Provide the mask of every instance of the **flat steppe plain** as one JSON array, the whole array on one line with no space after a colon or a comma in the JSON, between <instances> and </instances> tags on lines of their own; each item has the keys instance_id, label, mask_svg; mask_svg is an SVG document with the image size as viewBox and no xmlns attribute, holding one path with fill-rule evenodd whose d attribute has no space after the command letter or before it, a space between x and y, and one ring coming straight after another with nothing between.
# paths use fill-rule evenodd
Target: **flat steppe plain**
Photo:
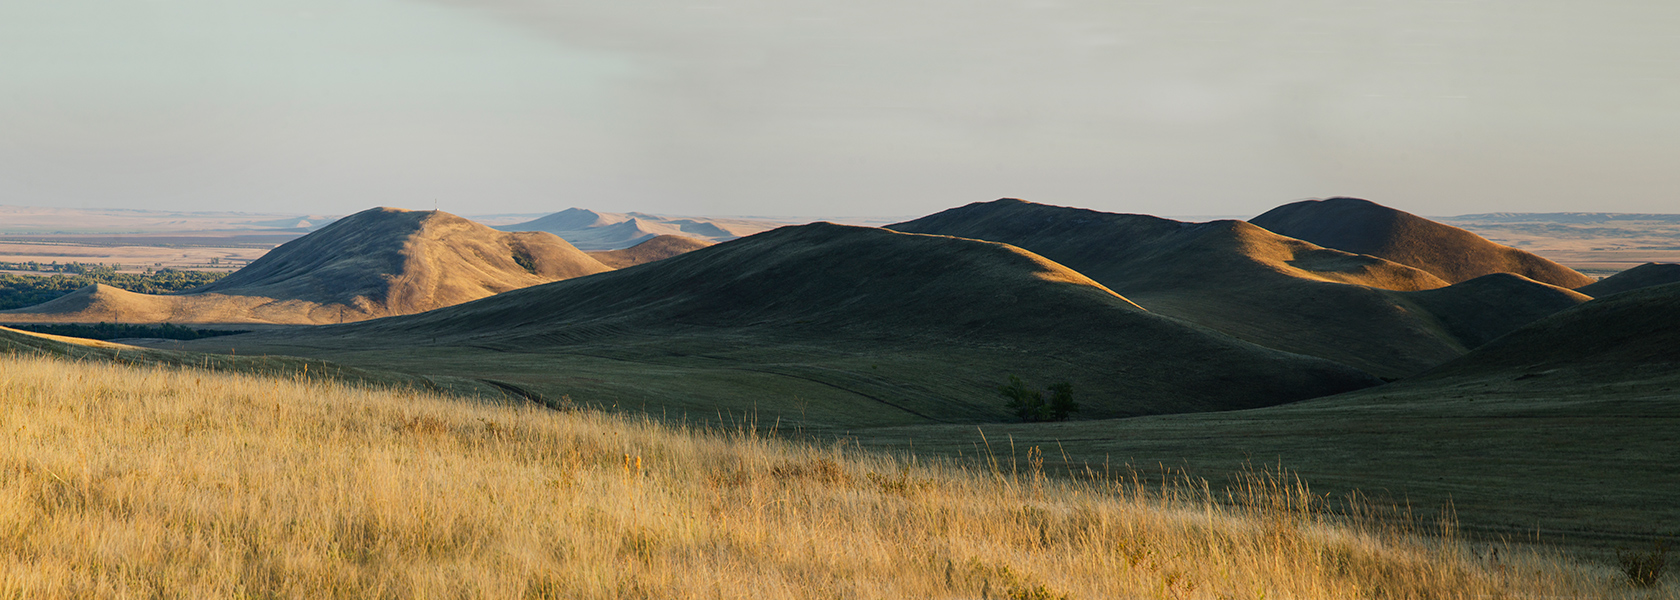
<instances>
[{"instance_id":1,"label":"flat steppe plain","mask_svg":"<svg viewBox=\"0 0 1680 600\"><path fill-rule=\"evenodd\" d=\"M1649 262L1680 263L1680 219L1623 219L1570 222L1533 216L1513 215L1504 219L1471 215L1472 216L1436 218L1442 222L1471 231L1492 241L1536 254L1568 266L1589 276L1602 277Z\"/></svg>"},{"instance_id":2,"label":"flat steppe plain","mask_svg":"<svg viewBox=\"0 0 1680 600\"><path fill-rule=\"evenodd\" d=\"M106 235L0 235L0 262L11 263L36 262L42 264L74 262L88 264L120 265L123 272L138 272L148 268L228 272L242 267L259 258L280 244L295 238L301 234L253 234L245 232L226 232L220 235L196 232L189 234L185 233Z\"/></svg>"}]
</instances>

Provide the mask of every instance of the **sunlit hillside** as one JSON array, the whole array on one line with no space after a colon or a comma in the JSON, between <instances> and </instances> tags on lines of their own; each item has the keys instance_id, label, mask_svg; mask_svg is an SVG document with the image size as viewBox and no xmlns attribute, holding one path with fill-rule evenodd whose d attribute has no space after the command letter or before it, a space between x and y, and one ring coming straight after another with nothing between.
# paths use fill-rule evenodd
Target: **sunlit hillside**
<instances>
[{"instance_id":1,"label":"sunlit hillside","mask_svg":"<svg viewBox=\"0 0 1680 600\"><path fill-rule=\"evenodd\" d=\"M1195 485L1141 488L1100 471L1045 473L1036 467L1053 448L1015 448L996 438L970 462L937 462L869 454L842 443L806 447L756 435L748 428L705 431L589 412L505 406L292 377L277 379L168 367L133 367L43 358L0 358L0 598L166 597L819 598L1508 598L1644 597L1673 590L1633 588L1616 568L1581 565L1515 548L1470 546L1425 525L1419 530L1315 512L1312 495L1262 472L1249 474L1250 494L1211 499Z\"/></svg>"}]
</instances>

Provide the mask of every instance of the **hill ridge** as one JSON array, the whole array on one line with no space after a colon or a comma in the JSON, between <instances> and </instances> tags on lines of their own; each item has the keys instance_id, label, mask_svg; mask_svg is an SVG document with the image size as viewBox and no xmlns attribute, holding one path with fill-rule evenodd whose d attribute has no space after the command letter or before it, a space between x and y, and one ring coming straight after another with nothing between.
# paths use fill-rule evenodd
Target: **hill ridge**
<instances>
[{"instance_id":1,"label":"hill ridge","mask_svg":"<svg viewBox=\"0 0 1680 600\"><path fill-rule=\"evenodd\" d=\"M302 324L334 323L425 311L531 285L602 272L611 269L549 233L502 233L461 217L436 211L412 211L381 207L359 212L276 248L245 267L211 284L171 295L151 296L96 286L38 306L0 312L0 320L82 322L119 319L122 315L147 315L143 318L128 317L124 322L223 323L252 322Z\"/></svg>"},{"instance_id":2,"label":"hill ridge","mask_svg":"<svg viewBox=\"0 0 1680 600\"><path fill-rule=\"evenodd\" d=\"M626 249L661 235L672 235L693 238L714 243L727 241L778 227L784 223L758 219L665 216L639 212L609 213L574 207L529 221L495 227L503 231L541 231L556 234L584 251L608 251Z\"/></svg>"},{"instance_id":3,"label":"hill ridge","mask_svg":"<svg viewBox=\"0 0 1680 600\"><path fill-rule=\"evenodd\" d=\"M1396 378L1416 374L1467 351L1463 341L1447 329L1436 315L1422 313L1403 293L1448 287L1448 282L1428 272L1374 256L1351 253L1280 235L1248 222L1230 220L1190 223L1150 216L1106 212L1004 199L992 202L978 202L895 225L889 229L991 240L1020 246L1084 273L1154 312L1186 320L1261 345L1334 360L1383 377ZM1456 307L1462 303L1437 301L1436 307Z\"/></svg>"},{"instance_id":4,"label":"hill ridge","mask_svg":"<svg viewBox=\"0 0 1680 600\"><path fill-rule=\"evenodd\" d=\"M1680 264L1670 263L1646 263L1627 270L1620 272L1588 285L1576 289L1581 292L1595 298L1658 285L1680 282Z\"/></svg>"},{"instance_id":5,"label":"hill ridge","mask_svg":"<svg viewBox=\"0 0 1680 600\"><path fill-rule=\"evenodd\" d=\"M1360 198L1335 197L1322 200L1308 200L1281 205L1248 221L1278 234L1307 241L1324 247L1380 257L1427 271L1452 284L1497 272L1515 273L1541 282L1572 289L1592 283L1592 279L1564 266L1539 256L1495 243L1466 230L1427 219Z\"/></svg>"},{"instance_id":6,"label":"hill ridge","mask_svg":"<svg viewBox=\"0 0 1680 600\"><path fill-rule=\"evenodd\" d=\"M898 406L865 419L885 423L926 422L928 417L957 422L986 422L1006 418L995 390L1010 373L1044 383L1067 380L1081 391L1082 416L1098 417L1262 406L1373 385L1375 378L1333 362L1254 345L1180 320L1153 314L1085 275L1024 249L994 242L822 223L785 227L621 271L537 286L426 313L313 330L260 333L217 339L221 347L239 343L241 352L321 352L317 335L359 347L440 348L418 352L454 357L427 366L442 373L485 359L497 377L554 397L623 401L616 390L633 384L636 398L688 410L743 409L799 399L802 412L856 411L855 402ZM390 357L371 352L345 354L337 360L378 364ZM663 372L674 372L671 387L653 389ZM618 382L627 368L644 375L635 382Z\"/></svg>"}]
</instances>

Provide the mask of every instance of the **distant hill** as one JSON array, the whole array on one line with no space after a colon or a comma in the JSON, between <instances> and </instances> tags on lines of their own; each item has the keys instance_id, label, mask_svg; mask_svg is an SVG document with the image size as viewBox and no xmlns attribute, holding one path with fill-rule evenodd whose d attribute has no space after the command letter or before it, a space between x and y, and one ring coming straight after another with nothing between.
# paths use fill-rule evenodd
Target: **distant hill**
<instances>
[{"instance_id":1,"label":"distant hill","mask_svg":"<svg viewBox=\"0 0 1680 600\"><path fill-rule=\"evenodd\" d=\"M581 249L588 251L601 251L625 249L662 235L681 236L717 243L780 227L786 223L763 220L660 216L643 213L602 213L579 208L572 208L526 222L495 227L503 231L538 231L554 233Z\"/></svg>"},{"instance_id":2,"label":"distant hill","mask_svg":"<svg viewBox=\"0 0 1680 600\"><path fill-rule=\"evenodd\" d=\"M1578 291L1597 298L1642 288L1680 282L1680 264L1668 263L1647 263L1576 289Z\"/></svg>"},{"instance_id":3,"label":"distant hill","mask_svg":"<svg viewBox=\"0 0 1680 600\"><path fill-rule=\"evenodd\" d=\"M552 234L500 232L448 213L377 208L343 218L318 231L286 243L217 282L177 295L148 296L96 285L37 306L0 312L0 321L231 323L243 322L305 324L334 323L418 312L472 300L504 291L611 270Z\"/></svg>"},{"instance_id":4,"label":"distant hill","mask_svg":"<svg viewBox=\"0 0 1680 600\"><path fill-rule=\"evenodd\" d=\"M343 326L230 336L204 348L239 345L239 352L329 353L351 363L372 365L433 355L449 357L422 365L429 372L468 371L550 397L648 402L710 414L721 408L754 408L780 415L851 423L982 422L1007 419L996 389L1012 373L1040 386L1064 380L1073 383L1086 418L1263 406L1373 385L1375 378L1329 361L1267 349L1146 311L1077 272L1021 249L1002 244L821 223L779 229L621 271L520 290L428 313Z\"/></svg>"},{"instance_id":5,"label":"distant hill","mask_svg":"<svg viewBox=\"0 0 1680 600\"><path fill-rule=\"evenodd\" d=\"M619 269L664 259L688 252L711 246L714 242L688 237L673 235L662 235L651 238L632 247L620 250L587 252L590 256L615 269Z\"/></svg>"},{"instance_id":6,"label":"distant hill","mask_svg":"<svg viewBox=\"0 0 1680 600\"><path fill-rule=\"evenodd\" d=\"M1241 221L1189 223L1142 215L1117 214L1006 199L961 207L888 227L895 230L989 240L1020 246L1085 274L1152 311L1198 323L1260 345L1331 359L1383 377L1396 378L1417 373L1466 352L1466 340L1443 325L1463 318L1430 314L1420 303L1398 293L1447 287L1447 282L1429 272L1375 257L1330 249L1277 234ZM1513 320L1535 319L1550 312L1530 310L1547 303L1521 301L1509 315ZM1424 302L1438 311L1479 306L1474 302ZM1455 289L1433 297L1480 296ZM1531 289L1544 297L1554 294L1549 290ZM1501 288L1518 294L1512 285Z\"/></svg>"},{"instance_id":7,"label":"distant hill","mask_svg":"<svg viewBox=\"0 0 1680 600\"><path fill-rule=\"evenodd\" d=\"M1585 379L1607 384L1636 385L1640 380L1656 377L1680 381L1680 301L1680 282L1614 294L1531 323L1431 373L1437 377L1458 376L1493 377L1533 379L1555 375L1554 381L1568 375L1577 382Z\"/></svg>"},{"instance_id":8,"label":"distant hill","mask_svg":"<svg viewBox=\"0 0 1680 600\"><path fill-rule=\"evenodd\" d=\"M1514 273L1538 281L1567 288L1575 288L1592 283L1591 278L1550 260L1519 250L1494 243L1470 232L1358 198L1332 198L1297 202L1277 207L1248 221L1272 232L1344 251L1375 256L1418 268L1455 283L1494 273Z\"/></svg>"}]
</instances>

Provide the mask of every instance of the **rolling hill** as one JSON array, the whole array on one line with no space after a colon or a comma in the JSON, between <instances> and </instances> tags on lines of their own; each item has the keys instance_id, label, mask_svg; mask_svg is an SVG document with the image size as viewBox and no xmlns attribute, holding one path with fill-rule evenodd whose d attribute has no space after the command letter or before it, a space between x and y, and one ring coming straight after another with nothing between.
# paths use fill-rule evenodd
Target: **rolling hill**
<instances>
[{"instance_id":1,"label":"rolling hill","mask_svg":"<svg viewBox=\"0 0 1680 600\"><path fill-rule=\"evenodd\" d=\"M612 268L619 269L664 259L688 252L711 246L714 242L689 237L674 235L660 235L646 240L632 247L618 250L588 252L590 256Z\"/></svg>"},{"instance_id":2,"label":"rolling hill","mask_svg":"<svg viewBox=\"0 0 1680 600\"><path fill-rule=\"evenodd\" d=\"M1546 316L1571 308L1591 300L1591 296L1579 292L1534 281L1523 276L1506 273L1494 273L1443 288L1411 292L1390 293L1437 319L1446 332L1466 348L1475 348Z\"/></svg>"},{"instance_id":3,"label":"rolling hill","mask_svg":"<svg viewBox=\"0 0 1680 600\"><path fill-rule=\"evenodd\" d=\"M1301 201L1277 207L1248 221L1270 231L1330 248L1375 256L1418 268L1455 283L1494 273L1514 273L1541 282L1572 289L1592 283L1592 279L1553 261L1489 241L1468 231L1433 221L1362 199L1340 197L1321 200Z\"/></svg>"},{"instance_id":4,"label":"rolling hill","mask_svg":"<svg viewBox=\"0 0 1680 600\"><path fill-rule=\"evenodd\" d=\"M1680 283L1635 290L1587 302L1530 323L1417 377L1335 396L1251 410L1034 425L991 425L983 433L991 439L1007 437L1018 446L1052 447L1076 469L1089 465L1128 464L1149 476L1163 463L1218 482L1227 473L1260 464L1291 468L1329 499L1356 489L1379 505L1392 502L1427 515L1447 507L1462 529L1487 540L1532 540L1607 550L1648 549L1653 541L1680 536L1680 469L1680 379L1680 287ZM965 452L983 440L972 426L920 425L855 432L862 445L937 454ZM1489 287L1513 284L1514 275L1509 280L1483 282Z\"/></svg>"},{"instance_id":5,"label":"rolling hill","mask_svg":"<svg viewBox=\"0 0 1680 600\"><path fill-rule=\"evenodd\" d=\"M497 382L518 394L601 404L636 402L707 417L723 410L759 410L808 424L838 427L915 422L987 422L1007 418L995 388L1014 373L1041 387L1061 380L1073 383L1086 418L1263 406L1373 385L1375 378L1329 361L1266 349L1147 311L1077 272L1019 248L988 242L819 223L779 229L626 270L534 287L427 313L340 326L247 334L184 347L328 357L353 364L424 373L469 374Z\"/></svg>"},{"instance_id":6,"label":"rolling hill","mask_svg":"<svg viewBox=\"0 0 1680 600\"><path fill-rule=\"evenodd\" d=\"M680 236L716 243L730 240L779 227L785 223L764 220L661 216L642 213L604 213L578 208L570 209L525 222L495 228L504 231L539 231L553 233L585 251L604 251L626 249L659 236Z\"/></svg>"},{"instance_id":7,"label":"rolling hill","mask_svg":"<svg viewBox=\"0 0 1680 600\"><path fill-rule=\"evenodd\" d=\"M1617 293L1536 321L1430 373L1431 378L1444 379L1458 377L1530 379L1566 374L1589 382L1632 386L1645 379L1655 378L1680 382L1680 282Z\"/></svg>"},{"instance_id":8,"label":"rolling hill","mask_svg":"<svg viewBox=\"0 0 1680 600\"><path fill-rule=\"evenodd\" d=\"M1187 223L1150 216L1108 213L1006 199L956 208L889 227L894 230L989 240L1019 246L1083 273L1152 311L1194 322L1263 346L1335 360L1385 378L1410 376L1458 356L1497 327L1464 338L1442 323L1468 322L1471 316L1451 314L1451 310L1481 310L1482 303L1466 300L1500 291L1551 298L1557 294L1547 286L1452 286L1433 274L1376 257L1323 248L1239 221ZM1561 306L1543 299L1513 300L1499 323L1528 322ZM1439 288L1448 289L1414 298L1407 294Z\"/></svg>"},{"instance_id":9,"label":"rolling hill","mask_svg":"<svg viewBox=\"0 0 1680 600\"><path fill-rule=\"evenodd\" d=\"M149 296L96 285L40 305L0 312L0 322L124 322L320 324L345 322L426 311L528 286L611 270L550 233L504 233L447 213L377 208L343 218L315 232L282 245L220 281L178 295Z\"/></svg>"},{"instance_id":10,"label":"rolling hill","mask_svg":"<svg viewBox=\"0 0 1680 600\"><path fill-rule=\"evenodd\" d=\"M1588 285L1577 288L1577 291L1597 298L1642 288L1673 283L1680 283L1680 264L1670 263L1647 263L1621 272Z\"/></svg>"},{"instance_id":11,"label":"rolling hill","mask_svg":"<svg viewBox=\"0 0 1680 600\"><path fill-rule=\"evenodd\" d=\"M292 378L308 377L330 379L364 385L399 388L425 388L471 395L483 395L494 390L467 380L440 380L443 386L431 379L390 371L359 369L321 360L282 356L247 356L185 352L141 347L112 342L38 333L0 327L0 355L11 357L44 357L81 362L110 362L135 366L195 367L218 372L256 374Z\"/></svg>"}]
</instances>

